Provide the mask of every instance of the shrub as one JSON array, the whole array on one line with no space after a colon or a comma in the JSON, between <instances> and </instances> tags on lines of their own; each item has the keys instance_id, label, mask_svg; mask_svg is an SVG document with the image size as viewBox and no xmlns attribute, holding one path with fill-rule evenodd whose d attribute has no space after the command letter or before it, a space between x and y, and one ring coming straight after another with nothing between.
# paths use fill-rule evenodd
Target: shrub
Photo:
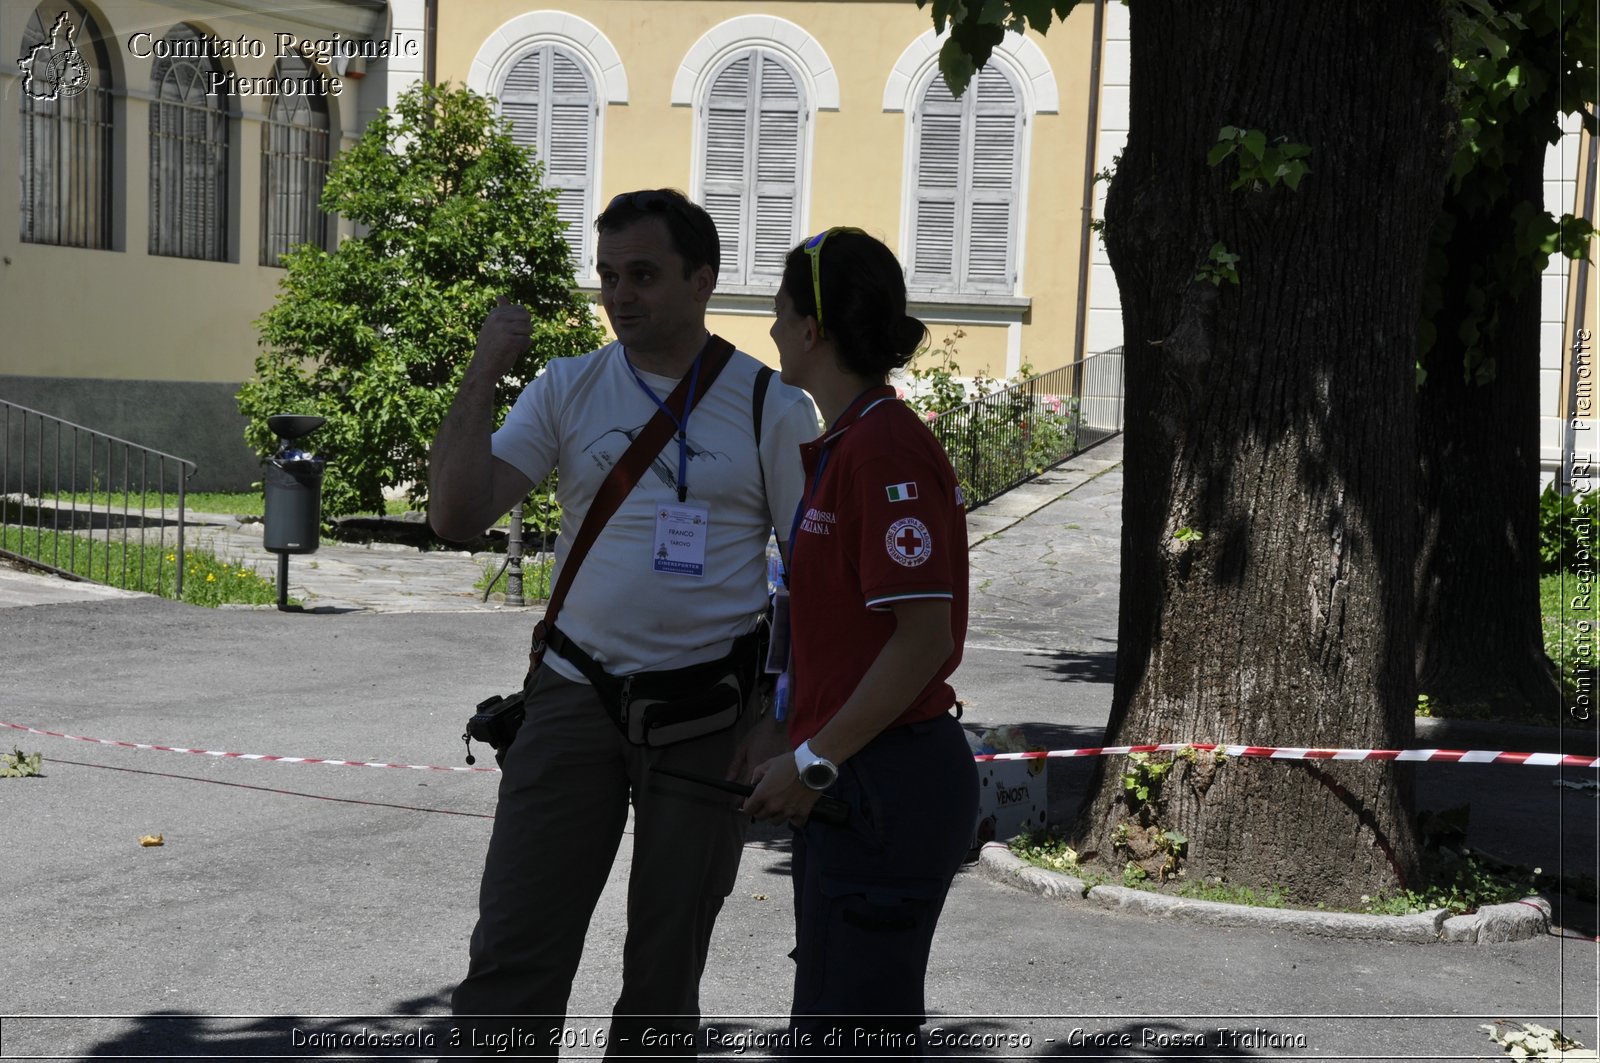
<instances>
[{"instance_id":1,"label":"shrub","mask_svg":"<svg viewBox=\"0 0 1600 1063\"><path fill-rule=\"evenodd\" d=\"M540 166L494 114L491 101L464 89L417 85L372 121L356 145L334 162L320 206L359 224L364 231L331 253L306 245L288 255L279 301L257 321L265 351L238 396L248 442L264 456L277 447L265 420L274 413L317 413L329 422L307 441L328 464L322 492L324 516L384 511L382 489L408 483L412 504L423 505L427 494L427 451L474 351L478 328L500 294L528 307L534 319L531 349L497 388L497 406L503 411L549 358L579 354L598 346L602 338L588 302L577 292L553 192L540 186Z\"/></svg>"},{"instance_id":2,"label":"shrub","mask_svg":"<svg viewBox=\"0 0 1600 1063\"><path fill-rule=\"evenodd\" d=\"M1600 492L1591 491L1578 496L1560 492L1553 485L1546 485L1539 502L1541 571L1546 575L1562 571L1576 571L1580 562L1592 562L1596 521L1600 516Z\"/></svg>"}]
</instances>

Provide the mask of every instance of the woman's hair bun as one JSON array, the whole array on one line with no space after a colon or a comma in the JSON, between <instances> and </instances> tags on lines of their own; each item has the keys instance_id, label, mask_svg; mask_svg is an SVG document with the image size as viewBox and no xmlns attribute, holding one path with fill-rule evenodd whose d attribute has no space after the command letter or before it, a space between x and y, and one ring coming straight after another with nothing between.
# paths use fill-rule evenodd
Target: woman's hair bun
<instances>
[{"instance_id":1,"label":"woman's hair bun","mask_svg":"<svg viewBox=\"0 0 1600 1063\"><path fill-rule=\"evenodd\" d=\"M929 342L929 332L923 322L911 315L904 315L893 331L892 348L895 353L908 360L922 347Z\"/></svg>"}]
</instances>

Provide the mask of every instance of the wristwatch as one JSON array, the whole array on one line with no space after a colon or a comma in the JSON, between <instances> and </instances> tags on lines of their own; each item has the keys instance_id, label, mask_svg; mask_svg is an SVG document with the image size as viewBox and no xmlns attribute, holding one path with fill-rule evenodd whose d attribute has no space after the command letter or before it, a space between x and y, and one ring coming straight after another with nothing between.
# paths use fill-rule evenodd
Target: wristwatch
<instances>
[{"instance_id":1,"label":"wristwatch","mask_svg":"<svg viewBox=\"0 0 1600 1063\"><path fill-rule=\"evenodd\" d=\"M808 788L818 791L826 790L838 778L838 768L834 763L814 752L811 748L808 740L795 749L794 756L799 779Z\"/></svg>"}]
</instances>

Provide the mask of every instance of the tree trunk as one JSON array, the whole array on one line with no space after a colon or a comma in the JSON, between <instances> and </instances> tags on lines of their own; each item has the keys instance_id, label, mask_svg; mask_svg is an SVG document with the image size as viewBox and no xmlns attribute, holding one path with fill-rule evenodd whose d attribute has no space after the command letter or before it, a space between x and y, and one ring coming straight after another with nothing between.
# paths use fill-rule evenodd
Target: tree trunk
<instances>
[{"instance_id":1,"label":"tree trunk","mask_svg":"<svg viewBox=\"0 0 1600 1063\"><path fill-rule=\"evenodd\" d=\"M1515 291L1506 293L1498 280L1498 261L1512 259L1523 226L1514 212L1523 205L1542 211L1546 132L1560 105L1561 81L1553 79L1548 90L1527 106L1531 121L1504 104L1500 122L1502 169L1492 171L1487 163L1467 176L1463 191L1446 196L1441 232L1449 235L1441 251L1447 264L1435 344L1425 357L1426 383L1417 390L1420 530L1416 577L1418 617L1417 674L1419 691L1452 707L1480 706L1548 723L1561 713L1561 693L1543 645L1539 598L1539 415L1540 265L1532 256L1515 257L1524 266ZM1481 341L1488 360L1481 384L1458 326L1477 319L1474 303L1487 297L1495 315ZM1518 45L1535 55L1561 54L1560 31Z\"/></svg>"},{"instance_id":2,"label":"tree trunk","mask_svg":"<svg viewBox=\"0 0 1600 1063\"><path fill-rule=\"evenodd\" d=\"M1438 5L1416 1L1224 0L1132 4L1130 134L1108 196L1105 238L1123 299L1128 405L1118 660L1109 742L1197 742L1394 748L1410 741L1415 700L1412 645L1415 524L1413 366L1422 268L1444 181L1445 63ZM1205 756L1180 761L1143 802L1123 788L1124 762L1101 765L1099 785L1077 824L1075 843L1114 870L1135 862L1147 873L1288 889L1297 902L1345 903L1412 878L1417 865L1408 780L1393 764L1241 760L1222 763ZM1297 190L1256 182L1234 191L1238 160L1205 161L1225 125L1310 146L1310 173ZM1238 283L1202 279L1215 242L1237 256Z\"/></svg>"}]
</instances>

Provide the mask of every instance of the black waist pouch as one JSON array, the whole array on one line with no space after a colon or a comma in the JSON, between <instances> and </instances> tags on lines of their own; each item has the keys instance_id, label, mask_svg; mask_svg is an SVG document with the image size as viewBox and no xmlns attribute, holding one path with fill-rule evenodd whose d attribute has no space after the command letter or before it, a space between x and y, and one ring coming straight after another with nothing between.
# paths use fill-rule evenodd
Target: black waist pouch
<instances>
[{"instance_id":1,"label":"black waist pouch","mask_svg":"<svg viewBox=\"0 0 1600 1063\"><path fill-rule=\"evenodd\" d=\"M613 676L603 670L597 662L555 627L550 628L548 645L579 670L590 681L612 721L632 744L657 748L725 730L735 725L755 686L765 656L767 627L764 623L751 632L736 639L729 653L721 659L678 669Z\"/></svg>"}]
</instances>

